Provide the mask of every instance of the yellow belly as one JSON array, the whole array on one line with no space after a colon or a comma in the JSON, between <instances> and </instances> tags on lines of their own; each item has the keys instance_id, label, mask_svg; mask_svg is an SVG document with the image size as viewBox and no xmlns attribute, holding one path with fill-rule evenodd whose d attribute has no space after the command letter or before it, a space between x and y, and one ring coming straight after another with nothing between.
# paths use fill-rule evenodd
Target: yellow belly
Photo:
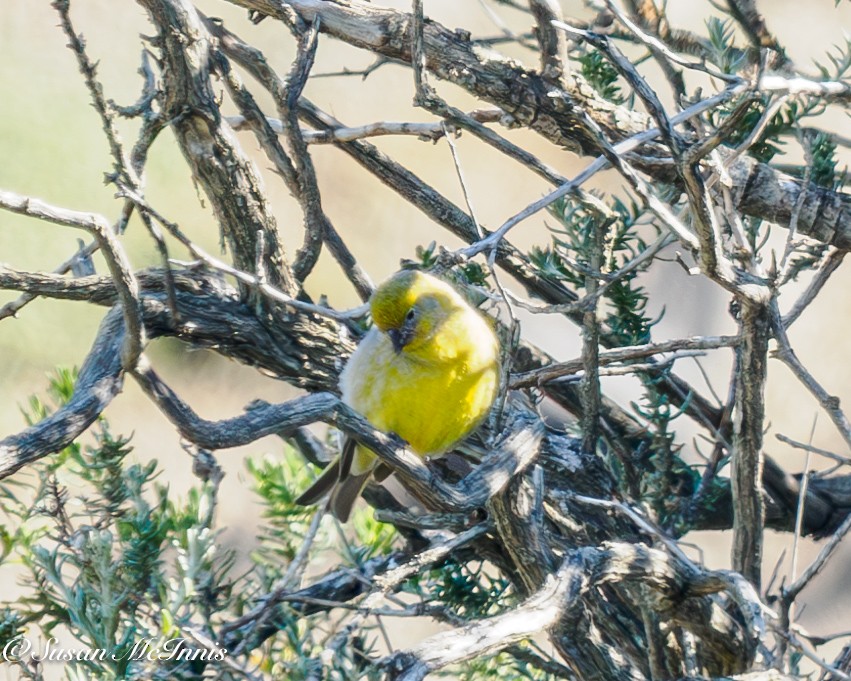
<instances>
[{"instance_id":1,"label":"yellow belly","mask_svg":"<svg viewBox=\"0 0 851 681\"><path fill-rule=\"evenodd\" d=\"M386 336L372 331L352 357L342 376L343 399L379 429L395 433L408 442L415 452L423 456L435 456L445 452L474 429L486 415L494 399L498 382L497 363L493 348L487 348L448 362L425 363L409 356L404 352L396 353ZM355 472L371 468L374 456L360 448L354 465Z\"/></svg>"}]
</instances>

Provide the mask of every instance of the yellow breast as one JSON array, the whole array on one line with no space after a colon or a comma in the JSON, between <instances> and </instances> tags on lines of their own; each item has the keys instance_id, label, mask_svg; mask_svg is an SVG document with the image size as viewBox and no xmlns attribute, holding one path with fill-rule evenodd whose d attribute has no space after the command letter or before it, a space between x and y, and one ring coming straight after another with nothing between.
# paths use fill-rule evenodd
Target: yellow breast
<instances>
[{"instance_id":1,"label":"yellow breast","mask_svg":"<svg viewBox=\"0 0 851 681\"><path fill-rule=\"evenodd\" d=\"M444 453L474 429L486 416L494 400L498 384L498 346L494 333L476 311L469 309L455 316L427 351L417 353L395 352L387 336L375 329L369 332L348 363L340 379L344 401L362 414L374 425L382 430L395 433L408 442L417 454L433 456ZM372 466L372 454L359 452L354 465L356 472Z\"/></svg>"}]
</instances>

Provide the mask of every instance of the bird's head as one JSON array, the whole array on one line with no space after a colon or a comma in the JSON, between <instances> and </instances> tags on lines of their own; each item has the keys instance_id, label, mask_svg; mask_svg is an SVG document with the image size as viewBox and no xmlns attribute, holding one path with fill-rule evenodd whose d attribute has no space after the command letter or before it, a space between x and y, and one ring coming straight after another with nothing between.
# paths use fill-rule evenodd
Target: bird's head
<instances>
[{"instance_id":1,"label":"bird's head","mask_svg":"<svg viewBox=\"0 0 851 681\"><path fill-rule=\"evenodd\" d=\"M415 353L426 346L453 312L463 305L463 301L450 285L431 275L415 270L403 270L382 283L375 291L370 301L371 313L376 326L389 337L397 354L404 351Z\"/></svg>"}]
</instances>

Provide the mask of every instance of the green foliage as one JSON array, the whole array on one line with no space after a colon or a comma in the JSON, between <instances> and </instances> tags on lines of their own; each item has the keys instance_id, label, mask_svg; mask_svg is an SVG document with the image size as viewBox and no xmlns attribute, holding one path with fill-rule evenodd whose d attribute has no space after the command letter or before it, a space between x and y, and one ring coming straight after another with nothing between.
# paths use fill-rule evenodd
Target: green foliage
<instances>
[{"instance_id":1,"label":"green foliage","mask_svg":"<svg viewBox=\"0 0 851 681\"><path fill-rule=\"evenodd\" d=\"M427 270L433 267L437 262L437 246L436 241L432 241L428 246L424 247L420 245L416 246L415 253L417 260L411 262L412 265L416 265Z\"/></svg>"},{"instance_id":2,"label":"green foliage","mask_svg":"<svg viewBox=\"0 0 851 681\"><path fill-rule=\"evenodd\" d=\"M513 601L510 595L510 584L507 579L491 575L485 568L485 563L475 565L468 563L461 564L451 561L433 573L433 577L428 584L430 602L446 605L456 614L467 619L472 619L491 615L511 605Z\"/></svg>"},{"instance_id":3,"label":"green foliage","mask_svg":"<svg viewBox=\"0 0 851 681\"><path fill-rule=\"evenodd\" d=\"M492 567L483 562L460 563L449 559L442 566L411 578L404 588L406 592L414 594L433 609L444 613L438 616L456 624L492 616L509 611L517 605L517 597L506 578L495 575ZM453 677L466 681L478 681L482 679L498 679L516 681L523 679L543 681L554 677L527 662L506 653L476 658L457 666L451 673Z\"/></svg>"},{"instance_id":4,"label":"green foliage","mask_svg":"<svg viewBox=\"0 0 851 681\"><path fill-rule=\"evenodd\" d=\"M474 659L465 663L458 669L457 678L461 681L478 681L482 679L513 681L524 679L531 681L544 681L553 677L541 670L532 666L525 662L507 654L498 654L493 656Z\"/></svg>"},{"instance_id":5,"label":"green foliage","mask_svg":"<svg viewBox=\"0 0 851 681\"><path fill-rule=\"evenodd\" d=\"M552 246L547 248L533 248L530 258L543 276L564 281L578 291L585 290L585 279L590 269L594 246L592 231L603 218L595 210L580 202L568 198L554 204L550 212L559 220L559 227L552 229ZM662 318L652 319L645 314L648 300L646 290L636 282L643 268L639 267L608 283L603 299L606 303L605 321L619 345L645 344L650 338L650 329ZM647 244L638 231L637 221L644 212L635 202L628 205L618 199L614 199L611 206L612 214L609 218L606 236L604 274L615 272L646 250Z\"/></svg>"},{"instance_id":6,"label":"green foliage","mask_svg":"<svg viewBox=\"0 0 851 681\"><path fill-rule=\"evenodd\" d=\"M287 448L280 459L264 458L260 460L247 459L246 466L253 483L253 488L263 504L262 513L265 523L260 532L261 546L252 556L255 562L272 570L292 560L307 532L313 510L295 504L299 489L304 489L310 484L308 469L303 460L293 449Z\"/></svg>"},{"instance_id":7,"label":"green foliage","mask_svg":"<svg viewBox=\"0 0 851 681\"><path fill-rule=\"evenodd\" d=\"M759 161L767 163L783 152L785 144L783 137L799 135L804 119L819 117L826 109L826 103L822 98L799 96L789 99L771 119L765 123L759 137L748 149L748 153ZM813 147L814 160L811 180L822 187L834 188L836 167L835 144L827 134L819 133ZM826 64L815 62L823 80L835 81L845 79L851 70L851 38L843 45L834 47L833 52L828 54ZM771 100L770 95L763 95L759 106L752 107L742 118L737 128L727 136L725 143L730 146L737 146L756 128ZM715 50L723 52L724 46L732 50L730 23L712 19L707 24L711 26L710 39ZM711 112L709 118L714 126L719 125L739 104L734 102L729 105L720 107ZM803 176L803 168L798 175Z\"/></svg>"},{"instance_id":8,"label":"green foliage","mask_svg":"<svg viewBox=\"0 0 851 681\"><path fill-rule=\"evenodd\" d=\"M67 674L91 678L194 678L206 665L187 658L190 651L173 650L175 659L153 660L145 658L145 644L167 646L170 640L181 640L184 648L190 645L186 632L210 630L212 614L228 607L232 599L228 576L233 564L234 554L217 543L217 532L210 527L216 489L209 483L192 490L183 504L171 499L167 488L156 484L157 464L154 460L144 465L130 462L129 439L113 436L102 418L95 431L95 446L72 445L50 462L41 462L33 468L37 482L29 496L4 494L1 509L17 528L11 544L20 565L28 573L26 597L7 607L3 630L20 633L24 622L37 627L46 639L64 632L78 641L77 649L103 652L100 657L67 663ZM70 396L73 373L62 372L53 380L50 391L59 404ZM50 411L50 407L33 399L30 417ZM57 460L66 464L59 472Z\"/></svg>"},{"instance_id":9,"label":"green foliage","mask_svg":"<svg viewBox=\"0 0 851 681\"><path fill-rule=\"evenodd\" d=\"M837 45L833 46L833 52L826 55L829 63L827 64L816 62L816 66L825 80L840 80L846 77L851 69L851 37L847 37L844 45Z\"/></svg>"},{"instance_id":10,"label":"green foliage","mask_svg":"<svg viewBox=\"0 0 851 681\"><path fill-rule=\"evenodd\" d=\"M664 310L655 319L648 314L649 295L645 288L638 283L641 272L652 263L652 259L613 280L605 279L639 256L648 246L639 229L639 221L644 215L643 209L635 203L627 204L617 198L610 202L611 215L604 217L594 208L568 197L555 205L551 212L559 221L559 227L552 229L552 247L534 250L532 258L542 275L563 281L579 293L585 290L585 282L594 247L592 232L605 220L607 233L604 247L605 259L603 271L600 276L606 286L601 307L610 343L622 346L643 344L651 341L651 329L661 320ZM625 471L620 462L613 461L612 465L626 491L642 500L658 521L666 525L678 510L670 505L672 485L695 479L696 473L676 457L675 434L670 425L683 411L671 408L669 397L661 388L671 367L661 367L655 370L639 372L638 376L643 386L642 399L631 405L650 435L650 446L645 450L636 453L637 490L628 484L629 472Z\"/></svg>"},{"instance_id":11,"label":"green foliage","mask_svg":"<svg viewBox=\"0 0 851 681\"><path fill-rule=\"evenodd\" d=\"M61 367L56 369L48 387L48 394L53 402L49 404L44 402L36 396L31 397L28 404L28 409L21 410L27 423L31 425L45 418L54 411L54 407L62 406L70 399L77 379L78 372L76 368L71 369Z\"/></svg>"},{"instance_id":12,"label":"green foliage","mask_svg":"<svg viewBox=\"0 0 851 681\"><path fill-rule=\"evenodd\" d=\"M732 74L737 72L745 62L745 56L743 52L735 47L734 40L735 31L731 20L723 20L717 17L711 17L706 21L707 35L711 49L709 58L723 73Z\"/></svg>"},{"instance_id":13,"label":"green foliage","mask_svg":"<svg viewBox=\"0 0 851 681\"><path fill-rule=\"evenodd\" d=\"M782 137L796 134L802 120L820 114L824 107L813 100L790 99L770 120L765 123L759 136L748 149L748 153L759 161L766 163L772 160L778 154L782 154L785 143ZM725 140L729 146L737 146L743 142L759 124L763 116L765 108L769 103L769 97L763 97L759 106L751 107L741 120L736 129L731 131ZM712 113L710 117L713 125L719 125L733 110L739 104L735 103L727 107L721 107Z\"/></svg>"},{"instance_id":14,"label":"green foliage","mask_svg":"<svg viewBox=\"0 0 851 681\"><path fill-rule=\"evenodd\" d=\"M563 280L578 289L584 289L586 273L593 256L594 241L592 232L600 218L596 213L590 210L583 204L572 200L568 197L555 202L548 210L560 223L559 228L551 228L553 244L551 248L533 247L530 256L532 262L542 273L553 278Z\"/></svg>"},{"instance_id":15,"label":"green foliage","mask_svg":"<svg viewBox=\"0 0 851 681\"><path fill-rule=\"evenodd\" d=\"M142 678L167 679L243 678L224 664L215 634L222 621L233 619L253 607L252 598L268 593L271 583L285 571L300 545L314 511L294 505L297 490L308 483L304 466L291 450L278 461L249 461L265 522L253 566L235 571L236 554L221 543L221 531L213 526L218 491L216 483L204 482L192 488L182 502L157 482L158 462L134 463L128 438L113 435L103 418L94 429L94 445L73 444L60 453L29 468L31 482L0 485L0 512L3 516L1 568L22 576L23 595L14 602L0 603L0 639L3 645L20 635L32 642L60 635L64 647L91 652L88 659L69 661L64 665L67 678L106 679ZM303 618L294 618L285 611L278 626L280 631L265 648L270 658L247 649L238 665L254 661L263 669L286 668L286 678L315 678L318 662L312 655L322 650L326 642L317 638ZM72 395L75 371L60 371L50 383L50 404L33 397L26 414L30 421L40 420ZM388 551L394 539L388 527L363 521L359 538L375 554ZM20 671L27 676L32 671L22 665ZM345 664L345 654L333 664Z\"/></svg>"},{"instance_id":16,"label":"green foliage","mask_svg":"<svg viewBox=\"0 0 851 681\"><path fill-rule=\"evenodd\" d=\"M590 51L579 56L578 60L581 74L596 91L605 99L615 104L622 104L625 100L618 82L619 78L618 72L600 52Z\"/></svg>"},{"instance_id":17,"label":"green foliage","mask_svg":"<svg viewBox=\"0 0 851 681\"><path fill-rule=\"evenodd\" d=\"M376 520L372 508L363 508L355 513L352 520L355 538L355 548L357 552L356 564L361 564L374 557L388 554L399 547L399 538L393 526Z\"/></svg>"},{"instance_id":18,"label":"green foliage","mask_svg":"<svg viewBox=\"0 0 851 681\"><path fill-rule=\"evenodd\" d=\"M475 261L471 261L461 265L458 269L460 270L467 283L471 285L485 287L487 286L487 273L482 265Z\"/></svg>"},{"instance_id":19,"label":"green foliage","mask_svg":"<svg viewBox=\"0 0 851 681\"><path fill-rule=\"evenodd\" d=\"M748 153L761 162L769 162L777 154L782 152L783 141L779 137L792 131L796 122L800 116L799 102L793 101L784 107L766 123L763 131L750 147ZM737 129L732 131L727 139L727 144L734 146L741 144L759 123L763 115L764 109L768 103L768 99L764 98L760 106L750 108L743 117ZM733 109L721 108L716 111L715 121L720 122Z\"/></svg>"},{"instance_id":20,"label":"green foliage","mask_svg":"<svg viewBox=\"0 0 851 681\"><path fill-rule=\"evenodd\" d=\"M606 295L611 304L611 310L607 313L606 322L620 344L629 345L644 343L650 340L650 329L661 320L661 315L654 320L646 315L648 297L644 288L636 283L639 269L633 274L627 274L612 283ZM645 241L638 235L636 224L643 211L635 202L628 205L615 198L612 207L617 217L611 228L609 251L611 255L606 267L610 270L616 270L635 258L648 247Z\"/></svg>"},{"instance_id":21,"label":"green foliage","mask_svg":"<svg viewBox=\"0 0 851 681\"><path fill-rule=\"evenodd\" d=\"M837 164L836 151L837 146L830 136L824 133L818 133L811 142L810 149L812 160L811 181L817 185L831 189L836 188L836 168Z\"/></svg>"},{"instance_id":22,"label":"green foliage","mask_svg":"<svg viewBox=\"0 0 851 681\"><path fill-rule=\"evenodd\" d=\"M459 284L467 284L473 286L487 287L487 272L482 265L474 261L468 261L449 271L448 275L457 280ZM426 270L434 268L439 263L439 255L436 241L432 241L426 246L418 245L415 249L416 260L403 260L403 267L409 267Z\"/></svg>"},{"instance_id":23,"label":"green foliage","mask_svg":"<svg viewBox=\"0 0 851 681\"><path fill-rule=\"evenodd\" d=\"M281 456L252 458L245 464L264 520L257 536L258 548L240 562L214 523L219 491L217 481L200 481L180 500L158 481L158 462L136 463L128 438L114 435L102 418L94 430L93 444L75 443L59 454L30 467L31 482L0 485L0 513L4 514L0 568L23 574L23 597L0 605L0 641L61 637L65 648L96 653L62 664L67 679L244 679L241 668L268 679L381 679L378 619L365 617L352 630L347 625L358 613L344 610L343 619L323 608L306 617L297 603L283 602L264 619L252 620L225 649L217 639L222 624L250 613L287 577L296 589L300 576L288 574L295 558L305 556L305 541L313 554L360 567L400 550L400 538L392 526L376 521L370 509L357 511L350 526L351 536L342 536L331 517L314 524L315 510L296 506L295 498L310 482L308 469L296 452L287 447ZM398 585L405 592L465 620L501 613L517 602L508 582L479 562L449 563ZM543 679L548 677L526 663L504 656L498 660L487 658L459 667L460 678ZM60 372L50 386L51 403L31 400L29 418L50 413L72 394L74 372ZM19 670L25 677L35 673L22 663Z\"/></svg>"}]
</instances>

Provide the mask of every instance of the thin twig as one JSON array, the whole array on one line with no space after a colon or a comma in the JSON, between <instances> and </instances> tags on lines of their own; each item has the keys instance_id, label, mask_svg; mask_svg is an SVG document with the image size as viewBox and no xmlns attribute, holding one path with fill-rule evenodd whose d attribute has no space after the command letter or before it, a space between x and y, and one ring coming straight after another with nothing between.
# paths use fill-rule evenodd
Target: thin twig
<instances>
[{"instance_id":1,"label":"thin twig","mask_svg":"<svg viewBox=\"0 0 851 681\"><path fill-rule=\"evenodd\" d=\"M732 16L742 28L755 49L770 48L782 56L785 52L777 40L768 29L764 19L757 9L755 0L726 0L726 4ZM784 56L782 61L787 61Z\"/></svg>"},{"instance_id":2,"label":"thin twig","mask_svg":"<svg viewBox=\"0 0 851 681\"><path fill-rule=\"evenodd\" d=\"M674 53L662 42L657 38L647 33L628 18L618 3L613 0L606 0L607 6L627 28L631 32L643 43L662 54L671 62L688 69L702 72L720 80L730 83L737 83L742 81L741 77L723 72L708 66L704 63L691 62L680 57Z\"/></svg>"},{"instance_id":3,"label":"thin twig","mask_svg":"<svg viewBox=\"0 0 851 681\"><path fill-rule=\"evenodd\" d=\"M778 347L773 355L784 363L815 398L827 414L849 447L851 447L851 425L841 408L839 399L829 394L803 365L792 348L776 303L772 303L771 320L774 336Z\"/></svg>"},{"instance_id":4,"label":"thin twig","mask_svg":"<svg viewBox=\"0 0 851 681\"><path fill-rule=\"evenodd\" d=\"M563 184L540 199L530 204L521 211L510 218L486 238L460 251L463 256L469 258L492 248L501 241L506 234L517 225L563 197L573 192L597 173L610 166L610 161L606 156L600 155L571 180ZM705 111L715 107L742 93L747 89L745 85L739 84L693 105L671 118L671 123L675 125L699 115ZM660 129L654 128L634 135L614 145L612 150L617 154L625 154L660 136Z\"/></svg>"},{"instance_id":5,"label":"thin twig","mask_svg":"<svg viewBox=\"0 0 851 681\"><path fill-rule=\"evenodd\" d=\"M145 332L139 299L139 288L131 266L123 248L105 218L97 214L74 211L54 206L39 200L0 190L0 207L15 213L57 224L85 230L97 240L108 266L120 298L127 331L121 352L122 365L125 370L133 370L145 344Z\"/></svg>"},{"instance_id":6,"label":"thin twig","mask_svg":"<svg viewBox=\"0 0 851 681\"><path fill-rule=\"evenodd\" d=\"M628 346L600 351L598 360L600 367L617 362L624 362L653 356L659 354L684 350L702 350L735 347L739 342L738 336L722 336L712 337L706 336L671 340L637 346ZM511 388L539 386L549 381L573 374L583 369L582 358L555 364L512 376Z\"/></svg>"},{"instance_id":7,"label":"thin twig","mask_svg":"<svg viewBox=\"0 0 851 681\"><path fill-rule=\"evenodd\" d=\"M801 482L796 514L790 569L790 582L796 580L798 576L798 550L802 531L805 506L810 477L811 452L807 451L806 459L801 477ZM789 625L795 622L794 597L785 600L789 607L787 616ZM812 441L817 421L817 413L814 418L810 434L810 443Z\"/></svg>"},{"instance_id":8,"label":"thin twig","mask_svg":"<svg viewBox=\"0 0 851 681\"><path fill-rule=\"evenodd\" d=\"M840 266L848 251L837 249L832 249L826 259L821 264L814 275L807 288L794 304L787 314L782 319L783 327L787 329L798 319L803 312L815 299L831 276Z\"/></svg>"},{"instance_id":9,"label":"thin twig","mask_svg":"<svg viewBox=\"0 0 851 681\"><path fill-rule=\"evenodd\" d=\"M330 221L322 208L314 169L299 129L295 112L302 110L299 98L291 95L290 86L269 65L262 52L248 44L222 26L205 18L209 30L219 38L223 52L251 74L273 96L293 147L296 166L291 161L278 142L269 119L262 111L231 69L226 59L219 59L219 65L225 77L225 82L236 102L241 105L243 115L248 119L260 143L281 174L291 192L298 198L305 218L306 242L311 244L305 252L304 269L316 252L317 242L313 239L320 231L325 244L362 300L367 301L374 287L372 281L357 261ZM309 68L310 58L296 59L295 70ZM303 54L311 43L302 36Z\"/></svg>"},{"instance_id":10,"label":"thin twig","mask_svg":"<svg viewBox=\"0 0 851 681\"><path fill-rule=\"evenodd\" d=\"M535 32L540 49L541 76L557 83L561 81L566 63L567 53L566 41L562 33L555 28L553 24L563 18L561 8L557 0L529 0L529 7L536 23Z\"/></svg>"},{"instance_id":11,"label":"thin twig","mask_svg":"<svg viewBox=\"0 0 851 681\"><path fill-rule=\"evenodd\" d=\"M503 137L493 130L483 125L484 121L475 116L450 105L431 90L421 98L419 104L431 112L440 116L453 125L469 131L481 140L509 157L515 159L526 169L531 170L555 186L567 182L566 178L533 154ZM497 120L502 120L504 113Z\"/></svg>"},{"instance_id":12,"label":"thin twig","mask_svg":"<svg viewBox=\"0 0 851 681\"><path fill-rule=\"evenodd\" d=\"M321 197L313 163L299 127L298 112L298 102L307 83L315 58L321 21L319 17L298 36L297 54L286 80L285 92L277 93L276 101L281 118L287 122L286 132L296 173L297 197L304 213L304 240L302 246L296 253L293 264L293 273L299 281L304 281L318 260L325 237L325 226L329 221L322 208Z\"/></svg>"},{"instance_id":13,"label":"thin twig","mask_svg":"<svg viewBox=\"0 0 851 681\"><path fill-rule=\"evenodd\" d=\"M455 128L444 121L429 123L380 121L359 126L353 127L344 127L322 131L301 129L301 134L306 144L333 144L380 136L414 136L426 141L435 141L441 138L448 132L453 132ZM479 123L497 122L506 114L498 109L476 109L466 114ZM244 116L236 115L224 118L236 130L252 130L252 124ZM265 117L271 128L278 134L286 134L287 127L279 118Z\"/></svg>"},{"instance_id":14,"label":"thin twig","mask_svg":"<svg viewBox=\"0 0 851 681\"><path fill-rule=\"evenodd\" d=\"M831 536L828 542L821 550L816 558L798 578L788 588L784 589L784 596L790 600L794 600L797 596L812 580L822 569L838 547L845 536L851 529L851 515L849 515Z\"/></svg>"},{"instance_id":15,"label":"thin twig","mask_svg":"<svg viewBox=\"0 0 851 681\"><path fill-rule=\"evenodd\" d=\"M778 433L774 435L778 440L795 448L803 450L809 453L813 453L830 459L842 465L851 465L851 459L837 455L833 452L796 441L782 434Z\"/></svg>"},{"instance_id":16,"label":"thin twig","mask_svg":"<svg viewBox=\"0 0 851 681\"><path fill-rule=\"evenodd\" d=\"M185 246L191 254L205 265L210 268L232 276L240 282L254 288L270 299L300 310L313 313L339 321L360 317L366 313L366 306L361 306L348 311L341 312L295 299L267 282L262 281L262 277L240 270L208 254L188 238L176 223L169 221L140 197L126 189L121 192L158 221L168 232Z\"/></svg>"},{"instance_id":17,"label":"thin twig","mask_svg":"<svg viewBox=\"0 0 851 681\"><path fill-rule=\"evenodd\" d=\"M807 658L832 675L831 681L851 681L851 676L830 664L820 657L807 645L799 639L793 633L786 631L778 631L779 635L787 639L789 643L803 654Z\"/></svg>"},{"instance_id":18,"label":"thin twig","mask_svg":"<svg viewBox=\"0 0 851 681\"><path fill-rule=\"evenodd\" d=\"M95 109L98 114L112 154L115 170L111 179L131 187L136 192L142 195L142 164L135 165L133 156L128 158L114 119L117 109L105 100L102 86L97 78L97 67L88 57L84 39L76 33L71 20L69 0L55 0L53 6L59 13L63 29L69 40L69 46L76 56L80 70L83 75ZM157 247L164 270L170 307L173 316L177 322L177 309L173 278L170 271L168 249L162 234L149 217L142 215L142 222ZM157 94L154 77L147 60L147 53L143 51L141 72L145 80L142 96L133 110L141 112L149 110ZM132 214L134 204L126 200L114 229L116 234L123 233ZM134 148L134 157L139 151L139 143ZM143 133L150 132L143 126Z\"/></svg>"}]
</instances>

